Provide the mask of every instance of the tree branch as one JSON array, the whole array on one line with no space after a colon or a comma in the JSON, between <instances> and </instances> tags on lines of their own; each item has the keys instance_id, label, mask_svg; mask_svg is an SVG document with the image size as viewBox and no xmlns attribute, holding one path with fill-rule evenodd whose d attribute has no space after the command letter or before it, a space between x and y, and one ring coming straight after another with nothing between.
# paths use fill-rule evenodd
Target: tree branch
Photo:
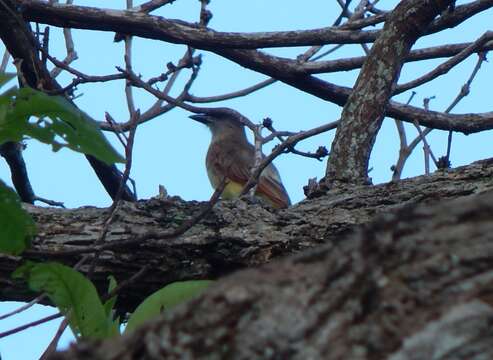
<instances>
[{"instance_id":1,"label":"tree branch","mask_svg":"<svg viewBox=\"0 0 493 360\"><path fill-rule=\"evenodd\" d=\"M119 312L132 311L143 298L170 282L188 279L211 279L226 275L238 269L260 265L282 256L318 246L322 243L339 243L344 235L353 232L357 225L366 223L378 213L395 213L396 209L415 203L431 204L440 199L455 199L493 189L493 159L446 172L437 172L428 177L422 177L376 186L353 186L349 192L334 189L326 193L319 191L316 197L279 212L257 204L247 204L240 200L221 202L203 216L205 203L185 202L178 198L154 199L132 203L122 203L107 233L104 251L92 278L102 295L107 291L107 276L112 273L120 283L130 278L144 266L151 266L146 276L120 293L117 305ZM60 209L25 206L37 222L38 234L31 249L21 257L0 256L1 301L29 301L34 296L23 284L11 279L11 272L25 259L61 262L72 267L89 251L93 252L108 210L89 207L74 209ZM189 223L196 224L178 237L162 237L167 234L175 234ZM78 270L85 273L90 269L87 263ZM142 238L143 234L155 234L150 237ZM361 209L361 200L366 205ZM143 241L134 241L140 237Z\"/></svg>"},{"instance_id":2,"label":"tree branch","mask_svg":"<svg viewBox=\"0 0 493 360\"><path fill-rule=\"evenodd\" d=\"M336 27L328 27L317 29L298 31L287 31L248 33L218 32L211 29L204 29L183 21L165 19L161 17L134 12L128 12L116 10L109 10L92 7L58 4L51 4L37 0L18 0L21 6L23 15L26 20L62 27L109 31L174 43L185 44L201 49L230 48L253 49L267 47L298 46L334 44L367 43L373 42L380 34L380 30L361 31L357 30L341 30ZM447 13L430 26L428 33L440 31L446 28L453 27L479 12L493 6L493 0L478 0L472 3L456 7L453 12Z\"/></svg>"},{"instance_id":3,"label":"tree branch","mask_svg":"<svg viewBox=\"0 0 493 360\"><path fill-rule=\"evenodd\" d=\"M357 232L314 250L255 269L239 272L216 283L202 295L125 336L104 341L79 344L67 351L53 356L53 360L155 358L156 354L165 359L191 358L195 359L226 358L251 359L410 359L463 360L493 357L493 335L490 328L493 318L492 275L491 265L493 250L490 234L493 230L493 191L476 196L465 196L452 201L433 202L414 207L407 206L378 218ZM341 209L350 203L341 201ZM415 197L422 189L417 186Z\"/></svg>"}]
</instances>

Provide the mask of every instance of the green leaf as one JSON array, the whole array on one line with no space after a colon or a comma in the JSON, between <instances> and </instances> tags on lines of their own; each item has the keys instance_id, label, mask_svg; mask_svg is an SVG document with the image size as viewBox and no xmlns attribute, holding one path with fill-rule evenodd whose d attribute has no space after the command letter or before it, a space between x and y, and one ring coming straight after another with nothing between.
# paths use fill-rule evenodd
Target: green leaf
<instances>
[{"instance_id":1,"label":"green leaf","mask_svg":"<svg viewBox=\"0 0 493 360\"><path fill-rule=\"evenodd\" d=\"M30 244L31 238L35 235L36 231L34 223L30 215L21 207L21 203L17 195L0 180L0 253L14 255L18 255L24 251Z\"/></svg>"},{"instance_id":2,"label":"green leaf","mask_svg":"<svg viewBox=\"0 0 493 360\"><path fill-rule=\"evenodd\" d=\"M109 331L113 334L120 334L120 318L113 319L114 315L114 306L118 297L115 295L106 301L103 305L108 321L111 325L111 330ZM112 292L117 286L117 282L113 275L108 276L109 282L108 289L108 293Z\"/></svg>"},{"instance_id":3,"label":"green leaf","mask_svg":"<svg viewBox=\"0 0 493 360\"><path fill-rule=\"evenodd\" d=\"M14 73L0 73L0 87L2 86L10 80L16 76L16 74Z\"/></svg>"},{"instance_id":4,"label":"green leaf","mask_svg":"<svg viewBox=\"0 0 493 360\"><path fill-rule=\"evenodd\" d=\"M116 152L99 129L98 124L86 114L78 109L63 96L51 96L30 88L14 89L0 96L0 143L7 141L20 141L25 135L51 145L55 152L64 146L76 151L92 155L109 164L116 162L124 162L123 158Z\"/></svg>"},{"instance_id":5,"label":"green leaf","mask_svg":"<svg viewBox=\"0 0 493 360\"><path fill-rule=\"evenodd\" d=\"M117 296L116 295L108 299L104 304L105 312L108 316L112 316L112 311L116 302L117 298ZM108 276L109 283L108 288L108 293L110 293L116 288L117 284L117 282L113 275L109 275L111 276Z\"/></svg>"},{"instance_id":6,"label":"green leaf","mask_svg":"<svg viewBox=\"0 0 493 360\"><path fill-rule=\"evenodd\" d=\"M26 279L30 288L35 291L44 292L48 295L50 299L67 318L70 326L74 333L85 338L101 339L118 334L118 327L115 329L113 322L109 320L102 303L92 282L90 281L77 271L69 267L56 263L43 263L39 264L28 262L20 267L14 272L13 277Z\"/></svg>"},{"instance_id":7,"label":"green leaf","mask_svg":"<svg viewBox=\"0 0 493 360\"><path fill-rule=\"evenodd\" d=\"M135 329L143 323L148 320L155 317L164 311L188 300L204 291L213 281L208 280L190 280L192 281L175 282L168 285L152 294L141 303L130 317L126 327L125 331L131 331Z\"/></svg>"}]
</instances>

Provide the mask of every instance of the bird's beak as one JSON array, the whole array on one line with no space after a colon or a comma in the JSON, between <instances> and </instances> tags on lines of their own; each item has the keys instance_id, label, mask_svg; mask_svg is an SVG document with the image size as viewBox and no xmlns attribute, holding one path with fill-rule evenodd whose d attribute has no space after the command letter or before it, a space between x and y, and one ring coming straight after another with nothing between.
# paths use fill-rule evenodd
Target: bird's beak
<instances>
[{"instance_id":1,"label":"bird's beak","mask_svg":"<svg viewBox=\"0 0 493 360\"><path fill-rule=\"evenodd\" d=\"M188 117L190 118L206 125L207 125L211 124L211 120L210 120L208 115L202 114L195 114Z\"/></svg>"}]
</instances>

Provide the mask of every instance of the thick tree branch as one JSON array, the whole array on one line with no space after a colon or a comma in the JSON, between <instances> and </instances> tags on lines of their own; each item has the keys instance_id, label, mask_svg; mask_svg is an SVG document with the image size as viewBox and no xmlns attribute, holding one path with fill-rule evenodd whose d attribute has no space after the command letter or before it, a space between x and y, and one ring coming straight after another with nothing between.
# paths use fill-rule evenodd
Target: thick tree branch
<instances>
[{"instance_id":1,"label":"thick tree branch","mask_svg":"<svg viewBox=\"0 0 493 360\"><path fill-rule=\"evenodd\" d=\"M173 43L186 44L200 49L229 48L253 49L267 47L300 46L313 45L361 43L373 42L380 35L380 30L361 31L357 30L342 30L332 27L309 30L248 33L220 32L209 29L200 28L193 24L177 20L171 20L134 11L120 11L81 6L58 4L51 4L37 0L18 0L25 19L61 27L111 31L124 34L165 41ZM479 12L493 6L493 0L479 0L472 3L456 7L455 11L446 14L428 29L429 34L449 27L453 27Z\"/></svg>"},{"instance_id":2,"label":"thick tree branch","mask_svg":"<svg viewBox=\"0 0 493 360\"><path fill-rule=\"evenodd\" d=\"M203 359L334 359L467 360L493 357L493 273L491 269L493 246L490 235L493 231L493 194L491 190L476 196L463 196L452 201L434 201L425 194L425 204L394 209L353 234L309 252L259 268L240 272L219 282L199 297L128 335L107 341L79 344L68 351L54 355L52 359L180 359L184 358ZM342 200L338 207L353 213L358 212ZM443 183L446 188L439 196L459 190ZM435 177L435 186L442 182Z\"/></svg>"},{"instance_id":3,"label":"thick tree branch","mask_svg":"<svg viewBox=\"0 0 493 360\"><path fill-rule=\"evenodd\" d=\"M133 11L121 11L82 6L58 4L49 4L45 2L34 0L18 0L22 5L22 14L26 20L40 22L56 26L63 27L110 31L130 35L180 44L186 44L196 48L209 49L218 47L227 48L249 48L289 46L320 45L331 43L350 43L373 42L378 34L377 30L366 31L352 30L340 30L336 28L329 27L311 30L249 33L219 32L209 29L201 28L193 24L178 20L170 20L162 17L144 14Z\"/></svg>"},{"instance_id":4,"label":"thick tree branch","mask_svg":"<svg viewBox=\"0 0 493 360\"><path fill-rule=\"evenodd\" d=\"M131 277L143 267L148 265L152 268L141 281L132 285L119 295L118 308L120 312L131 311L147 295L170 282L187 279L217 278L240 268L256 266L270 261L275 258L327 243L339 243L344 235L353 232L356 225L367 223L376 214L393 212L398 208L416 203L433 204L439 199L455 199L493 189L493 159L453 170L447 173L438 172L432 175L376 186L354 186L346 190L332 190L282 211L269 210L257 204L249 206L241 200L221 202L201 221L181 236L159 240L159 235L172 232L201 213L203 207L197 202L184 202L178 198L154 199L132 203L126 202L121 205L107 234L105 244L114 244L102 253L92 279L103 294L107 288L107 275L112 274L121 282ZM68 265L74 265L89 251L95 251L94 244L99 237L108 210L89 207L74 209L57 209L26 206L38 225L38 236L34 239L33 248L25 254L24 259L49 261L56 260ZM2 256L0 260L0 300L29 301L34 295L26 290L25 285L12 280L9 275L22 262L21 258ZM139 237L144 240L138 243L131 240ZM89 266L83 266L80 271L87 272Z\"/></svg>"}]
</instances>

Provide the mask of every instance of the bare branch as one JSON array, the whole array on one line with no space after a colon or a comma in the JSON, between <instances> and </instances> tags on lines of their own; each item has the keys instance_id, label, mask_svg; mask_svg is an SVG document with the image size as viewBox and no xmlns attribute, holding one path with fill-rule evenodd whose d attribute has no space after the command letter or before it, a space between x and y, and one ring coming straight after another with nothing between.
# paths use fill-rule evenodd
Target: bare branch
<instances>
[{"instance_id":1,"label":"bare branch","mask_svg":"<svg viewBox=\"0 0 493 360\"><path fill-rule=\"evenodd\" d=\"M45 360L49 358L56 350L59 341L65 330L68 326L68 321L66 317L65 319L63 319L58 328L57 331L47 347L41 356L39 360Z\"/></svg>"},{"instance_id":2,"label":"bare branch","mask_svg":"<svg viewBox=\"0 0 493 360\"><path fill-rule=\"evenodd\" d=\"M486 61L486 53L479 53L478 59L474 68L470 76L464 85L462 86L460 91L456 98L452 101L451 105L447 108L445 112L450 112L462 99L468 95L470 91L470 87L472 83L479 71L484 61ZM452 139L452 131L449 131L448 138L446 154L443 165L450 166L450 158Z\"/></svg>"},{"instance_id":3,"label":"bare branch","mask_svg":"<svg viewBox=\"0 0 493 360\"><path fill-rule=\"evenodd\" d=\"M132 166L133 152L133 148L135 136L138 125L138 120L140 116L140 111L131 108L132 121L132 127L129 133L128 139L125 145L125 167L118 189L111 206L110 206L108 215L104 223L99 237L95 244L95 245L99 245L105 242L106 236L117 212L118 207L122 199L123 192L126 186L126 183L129 178ZM92 277L95 268L101 254L101 251L96 251L94 257L91 262L88 273L88 278ZM129 102L129 108L131 106Z\"/></svg>"},{"instance_id":4,"label":"bare branch","mask_svg":"<svg viewBox=\"0 0 493 360\"><path fill-rule=\"evenodd\" d=\"M360 57L352 57L333 60L312 62L297 64L292 60L279 58L286 62L290 66L296 66L296 71L308 74L326 73L342 71L348 71L360 68L366 60L366 56L362 56ZM474 43L459 43L457 44L450 44L431 47L420 49L412 50L404 61L406 62L410 62L455 56L473 44ZM492 50L493 50L493 40L492 42L488 42L473 51L477 53ZM316 57L315 60L319 58L320 57Z\"/></svg>"},{"instance_id":5,"label":"bare branch","mask_svg":"<svg viewBox=\"0 0 493 360\"><path fill-rule=\"evenodd\" d=\"M241 195L246 194L257 182L260 175L265 168L278 156L284 152L284 150L295 146L298 142L310 137L317 135L330 130L335 129L339 125L339 121L335 121L330 123L293 135L289 137L283 142L276 146L270 154L264 158L252 174L242 190Z\"/></svg>"},{"instance_id":6,"label":"bare branch","mask_svg":"<svg viewBox=\"0 0 493 360\"><path fill-rule=\"evenodd\" d=\"M221 95L202 97L195 96L191 94L187 94L184 99L184 101L189 101L193 103L206 103L222 101L231 99L245 96L250 94L256 91L266 87L276 82L278 80L270 78L251 86L244 89L225 94Z\"/></svg>"},{"instance_id":7,"label":"bare branch","mask_svg":"<svg viewBox=\"0 0 493 360\"><path fill-rule=\"evenodd\" d=\"M27 310L36 304L38 304L45 296L44 294L39 296L26 303L18 308L15 309L10 312L0 315L0 320L3 320L10 317L18 314L22 312Z\"/></svg>"},{"instance_id":8,"label":"bare branch","mask_svg":"<svg viewBox=\"0 0 493 360\"><path fill-rule=\"evenodd\" d=\"M39 325L55 319L59 318L63 316L60 312L55 314L51 315L40 319L20 326L0 333L0 338L6 337L22 331L26 330L31 327L37 326Z\"/></svg>"},{"instance_id":9,"label":"bare branch","mask_svg":"<svg viewBox=\"0 0 493 360\"><path fill-rule=\"evenodd\" d=\"M54 6L38 0L19 0L23 8L23 15L26 20L40 22L56 26L109 31L175 43L187 44L197 48L205 49L230 48L255 49L265 47L319 45L330 43L336 44L363 43L374 42L381 30L360 31L352 30L342 30L331 27L310 30L251 33L229 33L219 32L209 29L205 31L191 24L181 21L175 21L149 15L142 16L115 10L107 10L96 8L61 4ZM455 11L444 15L429 26L427 34L455 26L477 13L493 6L493 0L478 0L469 4L456 7ZM102 22L102 17L107 20Z\"/></svg>"},{"instance_id":10,"label":"bare branch","mask_svg":"<svg viewBox=\"0 0 493 360\"><path fill-rule=\"evenodd\" d=\"M10 60L10 55L7 49L5 49L4 54L2 58L2 60L0 64L0 72L5 72L8 64L9 58Z\"/></svg>"},{"instance_id":11,"label":"bare branch","mask_svg":"<svg viewBox=\"0 0 493 360\"><path fill-rule=\"evenodd\" d=\"M71 29L67 28L64 28L63 31L65 42L67 54L65 58L62 62L67 65L71 64L71 63L77 59L78 59L78 56L75 50L74 44L73 41ZM53 78L56 78L61 72L62 67L58 67L54 69L50 72L50 73ZM73 2L72 0L68 0L66 4L70 4Z\"/></svg>"},{"instance_id":12,"label":"bare branch","mask_svg":"<svg viewBox=\"0 0 493 360\"><path fill-rule=\"evenodd\" d=\"M403 149L401 144L401 147L397 163L393 168L394 171L392 180L395 181L400 178L403 168L408 158L422 139L428 135L434 128L426 128L423 132L416 137L408 146ZM478 60L466 83L461 88L460 92L444 112L449 113L460 101L462 99L469 94L469 87L477 74L482 64L485 60L484 54L478 57ZM449 132L447 147L447 152L445 156L438 159L436 163L438 168L449 167L450 151L452 140L452 131ZM429 111L428 107L426 110Z\"/></svg>"},{"instance_id":13,"label":"bare branch","mask_svg":"<svg viewBox=\"0 0 493 360\"><path fill-rule=\"evenodd\" d=\"M133 10L145 13L149 13L155 10L168 4L172 4L175 0L150 0L140 5L135 7Z\"/></svg>"},{"instance_id":14,"label":"bare branch","mask_svg":"<svg viewBox=\"0 0 493 360\"><path fill-rule=\"evenodd\" d=\"M35 0L19 0L23 7L23 15L26 20L40 22L56 26L109 31L174 43L186 44L196 48L207 49L218 48L233 48L252 49L264 47L321 45L329 43L349 43L372 42L377 38L379 31L375 30L366 31L342 30L331 27L310 30L249 33L219 32L210 29L206 30L184 21L170 20L150 15L137 16L128 12L73 5L61 5L53 6L44 2ZM107 20L102 22L102 18Z\"/></svg>"},{"instance_id":15,"label":"bare branch","mask_svg":"<svg viewBox=\"0 0 493 360\"><path fill-rule=\"evenodd\" d=\"M426 74L416 79L404 84L397 86L395 92L394 90L394 95L401 93L418 86L430 81L440 76L445 74L449 71L455 66L464 60L472 54L479 51L487 42L493 39L493 31L489 31L484 34L477 40L463 50L459 53Z\"/></svg>"}]
</instances>

